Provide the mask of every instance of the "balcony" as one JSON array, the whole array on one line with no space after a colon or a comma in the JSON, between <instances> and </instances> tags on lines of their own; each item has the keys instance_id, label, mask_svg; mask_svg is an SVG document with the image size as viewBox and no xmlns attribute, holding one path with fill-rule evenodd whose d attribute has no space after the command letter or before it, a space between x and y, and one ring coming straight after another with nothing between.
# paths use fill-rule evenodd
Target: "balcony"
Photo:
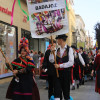
<instances>
[{"instance_id":1,"label":"balcony","mask_svg":"<svg viewBox=\"0 0 100 100\"><path fill-rule=\"evenodd\" d=\"M80 31L84 33L85 36L86 33L84 29L80 29Z\"/></svg>"}]
</instances>

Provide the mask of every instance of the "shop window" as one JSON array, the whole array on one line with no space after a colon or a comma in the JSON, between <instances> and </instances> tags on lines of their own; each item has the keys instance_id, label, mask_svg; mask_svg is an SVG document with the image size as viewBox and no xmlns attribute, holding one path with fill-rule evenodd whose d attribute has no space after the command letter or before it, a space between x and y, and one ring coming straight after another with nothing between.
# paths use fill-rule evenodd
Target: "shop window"
<instances>
[{"instance_id":1,"label":"shop window","mask_svg":"<svg viewBox=\"0 0 100 100\"><path fill-rule=\"evenodd\" d=\"M30 31L24 30L26 29L21 29L21 37L26 37L29 41L29 48L31 48L30 42L31 44L31 39L32 39Z\"/></svg>"},{"instance_id":2,"label":"shop window","mask_svg":"<svg viewBox=\"0 0 100 100\"><path fill-rule=\"evenodd\" d=\"M16 52L17 48L17 43L16 40L17 42L16 36L17 38L16 31L16 27L13 27L5 23L1 22L0 23L0 47L9 61L10 62L11 62L18 56L16 54L17 50ZM7 77L5 76L10 76L11 75L11 71L8 70L5 64L5 60L0 51L0 78Z\"/></svg>"}]
</instances>

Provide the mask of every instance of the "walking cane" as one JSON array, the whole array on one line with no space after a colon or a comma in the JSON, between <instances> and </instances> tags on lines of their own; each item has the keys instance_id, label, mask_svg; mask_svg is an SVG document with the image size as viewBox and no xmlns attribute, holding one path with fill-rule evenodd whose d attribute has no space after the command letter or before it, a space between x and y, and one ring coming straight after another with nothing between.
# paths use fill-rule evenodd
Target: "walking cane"
<instances>
[{"instance_id":1,"label":"walking cane","mask_svg":"<svg viewBox=\"0 0 100 100\"><path fill-rule=\"evenodd\" d=\"M57 63L55 53L53 50L53 52L55 63L56 65ZM59 75L57 67L56 70L57 76L59 79ZM53 46L53 39L51 35L51 42Z\"/></svg>"},{"instance_id":2,"label":"walking cane","mask_svg":"<svg viewBox=\"0 0 100 100\"><path fill-rule=\"evenodd\" d=\"M0 51L5 59L6 61L7 59L1 48L0 47ZM13 69L10 63L8 61L8 64L12 72L13 72ZM15 80L17 82L19 82L19 78L15 76L16 77Z\"/></svg>"}]
</instances>

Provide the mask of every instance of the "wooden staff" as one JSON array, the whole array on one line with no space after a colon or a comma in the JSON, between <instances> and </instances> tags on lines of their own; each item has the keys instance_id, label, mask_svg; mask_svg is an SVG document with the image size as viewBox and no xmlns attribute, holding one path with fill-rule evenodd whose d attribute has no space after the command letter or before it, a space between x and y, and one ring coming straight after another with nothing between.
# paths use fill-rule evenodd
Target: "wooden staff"
<instances>
[{"instance_id":1,"label":"wooden staff","mask_svg":"<svg viewBox=\"0 0 100 100\"><path fill-rule=\"evenodd\" d=\"M6 61L7 59L1 48L0 49L0 50L2 54L5 59ZM10 63L8 62L10 68L13 73L13 69Z\"/></svg>"},{"instance_id":2,"label":"wooden staff","mask_svg":"<svg viewBox=\"0 0 100 100\"><path fill-rule=\"evenodd\" d=\"M53 51L54 58L55 62L55 64L57 64L55 52ZM57 77L59 77L58 69L56 68ZM53 39L51 35L51 42L53 46Z\"/></svg>"},{"instance_id":3,"label":"wooden staff","mask_svg":"<svg viewBox=\"0 0 100 100\"><path fill-rule=\"evenodd\" d=\"M2 54L5 59L6 61L7 59L3 52L1 48L0 49L0 50ZM10 68L10 69L13 73L13 68L9 62L8 63L8 64ZM19 82L19 78L15 75L16 78L15 79L16 82Z\"/></svg>"}]
</instances>

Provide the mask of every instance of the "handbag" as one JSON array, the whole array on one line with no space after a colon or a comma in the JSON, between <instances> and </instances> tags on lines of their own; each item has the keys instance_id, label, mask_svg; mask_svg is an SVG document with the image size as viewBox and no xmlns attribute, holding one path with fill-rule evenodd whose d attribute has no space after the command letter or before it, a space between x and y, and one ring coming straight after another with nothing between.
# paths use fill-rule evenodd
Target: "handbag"
<instances>
[{"instance_id":1,"label":"handbag","mask_svg":"<svg viewBox=\"0 0 100 100\"><path fill-rule=\"evenodd\" d=\"M48 79L48 75L47 71L45 71L41 70L40 77L40 79L47 80Z\"/></svg>"}]
</instances>

